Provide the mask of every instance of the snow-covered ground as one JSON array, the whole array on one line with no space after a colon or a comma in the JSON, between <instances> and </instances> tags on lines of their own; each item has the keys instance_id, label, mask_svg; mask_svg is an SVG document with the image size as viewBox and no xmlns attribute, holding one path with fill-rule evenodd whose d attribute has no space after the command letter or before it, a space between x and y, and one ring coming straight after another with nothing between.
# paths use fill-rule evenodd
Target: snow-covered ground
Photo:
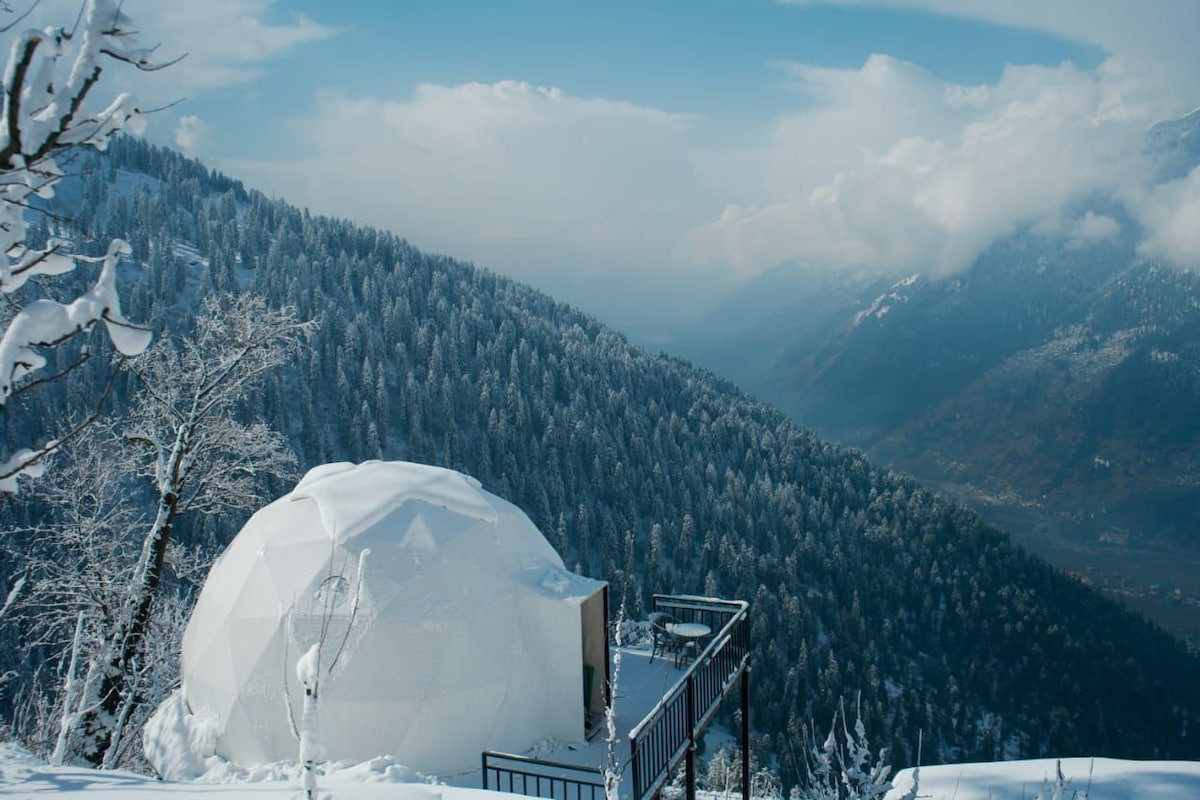
<instances>
[{"instance_id":1,"label":"snow-covered ground","mask_svg":"<svg viewBox=\"0 0 1200 800\"><path fill-rule=\"evenodd\" d=\"M50 767L19 748L0 744L0 798L27 798L37 800L86 794L89 800L135 800L160 796L172 800L267 800L271 798L294 800L302 796L299 767L279 766L228 776L221 782L164 782L124 771L101 772L75 767ZM1069 783L1061 797L1100 800L1182 800L1200 797L1200 762L1140 761L1073 758L1061 760L1063 773ZM1053 796L1057 762L1052 759L1000 763L933 766L921 767L918 798L933 800L1032 800L1041 794L1047 800ZM321 779L319 795L324 800L479 800L483 797L497 797L497 792L484 795L477 789L412 782L412 772L382 757L344 769L333 769ZM910 786L911 770L903 770L896 776L896 788L888 797L898 797Z\"/></svg>"},{"instance_id":2,"label":"snow-covered ground","mask_svg":"<svg viewBox=\"0 0 1200 800\"><path fill-rule=\"evenodd\" d=\"M918 798L933 800L1032 800L1040 796L1046 800L1060 797L1064 800L1180 800L1200 798L1200 762L1178 761L1135 761L1101 758L1067 758L921 767L919 774ZM911 786L912 770L902 770L893 781L895 788L888 796L888 800L901 797ZM1059 763L1067 786L1060 796L1055 794Z\"/></svg>"},{"instance_id":3,"label":"snow-covered ground","mask_svg":"<svg viewBox=\"0 0 1200 800\"><path fill-rule=\"evenodd\" d=\"M0 798L23 798L36 799L85 795L90 800L135 800L161 797L173 800L270 800L294 800L303 796L299 766L275 766L243 774L231 774L222 782L164 782L142 775L120 771L105 772L75 767L50 767L14 745L4 744L0 746ZM321 778L318 793L322 800L477 800L482 790L412 782L412 771L381 758L343 769L332 770ZM486 797L496 797L498 793L487 793Z\"/></svg>"}]
</instances>

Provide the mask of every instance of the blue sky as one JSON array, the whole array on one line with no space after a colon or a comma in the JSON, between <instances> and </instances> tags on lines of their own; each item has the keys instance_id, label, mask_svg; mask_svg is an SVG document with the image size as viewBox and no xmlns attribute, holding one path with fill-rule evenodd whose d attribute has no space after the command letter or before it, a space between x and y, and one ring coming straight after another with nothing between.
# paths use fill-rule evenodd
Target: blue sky
<instances>
[{"instance_id":1,"label":"blue sky","mask_svg":"<svg viewBox=\"0 0 1200 800\"><path fill-rule=\"evenodd\" d=\"M763 0L672 2L662 0L610 3L457 1L418 3L358 2L341 2L335 10L320 2L276 3L266 18L285 25L298 13L332 27L330 37L296 49L274 62L258 97L272 100L269 118L284 119L311 102L312 87L343 87L357 95L404 98L420 83L447 85L514 80L558 88L574 96L625 100L638 105L706 117L701 133L716 139L753 134L744 121L786 111L804 103L777 64L799 60L831 67L857 68L873 53L886 53L921 66L946 79L964 84L996 81L1007 63L1059 63L1066 60L1092 68L1104 58L1102 49L1031 30L898 9L819 6L800 8ZM221 143L223 154L259 156L275 151L269 125L253 137L232 136ZM222 97L200 98L192 104L216 120L225 116L220 106L246 87L238 86Z\"/></svg>"},{"instance_id":2,"label":"blue sky","mask_svg":"<svg viewBox=\"0 0 1200 800\"><path fill-rule=\"evenodd\" d=\"M1025 225L1092 245L1120 231L1118 221L1079 205L1096 194L1119 196L1145 227L1143 251L1183 266L1200 262L1200 173L1168 186L1148 185L1139 142L1149 125L1200 106L1199 3L1194 0L898 0L641 0L637 2L217 0L125 0L124 9L166 54L190 53L183 63L150 76L113 75L152 105L184 97L183 102L151 117L148 135L301 206L392 230L425 248L454 255L532 283L622 328L645 332L683 321L743 282L781 263L945 275L961 270L991 241ZM36 12L45 20L69 20L74 0L45 0Z\"/></svg>"}]
</instances>

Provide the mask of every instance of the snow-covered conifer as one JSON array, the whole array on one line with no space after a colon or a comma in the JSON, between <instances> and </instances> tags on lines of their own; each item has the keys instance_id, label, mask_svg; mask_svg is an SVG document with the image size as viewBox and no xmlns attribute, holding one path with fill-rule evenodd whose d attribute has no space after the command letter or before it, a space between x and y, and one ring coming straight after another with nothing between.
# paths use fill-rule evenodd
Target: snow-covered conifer
<instances>
[{"instance_id":1,"label":"snow-covered conifer","mask_svg":"<svg viewBox=\"0 0 1200 800\"><path fill-rule=\"evenodd\" d=\"M800 800L881 800L892 788L886 748L872 755L859 708L853 730L849 727L843 703L836 712L828 735L820 745L816 744L815 729L811 739L805 743L805 766L807 785L793 793ZM839 742L839 719L841 729Z\"/></svg>"}]
</instances>

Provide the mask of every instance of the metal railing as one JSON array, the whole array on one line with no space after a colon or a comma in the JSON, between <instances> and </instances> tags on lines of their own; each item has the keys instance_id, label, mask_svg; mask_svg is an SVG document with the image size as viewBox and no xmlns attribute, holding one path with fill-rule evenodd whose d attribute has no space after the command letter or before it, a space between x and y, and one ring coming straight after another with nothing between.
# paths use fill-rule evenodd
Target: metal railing
<instances>
[{"instance_id":1,"label":"metal railing","mask_svg":"<svg viewBox=\"0 0 1200 800\"><path fill-rule=\"evenodd\" d=\"M630 790L620 793L635 800L643 800L659 792L682 760L688 763L688 800L695 797L694 753L696 742L716 713L723 699L741 679L742 689L742 742L745 749L749 734L748 719L749 603L692 596L654 595L653 610L669 612L677 621L702 623L715 632L701 652L692 661L671 689L630 733ZM599 769L489 751L482 754L483 788L557 800L604 800L603 772ZM748 791L749 759L743 757L743 782Z\"/></svg>"},{"instance_id":2,"label":"metal railing","mask_svg":"<svg viewBox=\"0 0 1200 800\"><path fill-rule=\"evenodd\" d=\"M482 753L482 788L555 800L604 800L605 795L602 771L598 769L490 751Z\"/></svg>"},{"instance_id":3,"label":"metal railing","mask_svg":"<svg viewBox=\"0 0 1200 800\"><path fill-rule=\"evenodd\" d=\"M630 732L632 797L639 800L657 793L683 759L692 755L697 739L714 716L721 702L747 670L749 657L748 602L696 597L655 595L654 610L667 612L682 622L700 622L717 632L676 684L638 725Z\"/></svg>"}]
</instances>

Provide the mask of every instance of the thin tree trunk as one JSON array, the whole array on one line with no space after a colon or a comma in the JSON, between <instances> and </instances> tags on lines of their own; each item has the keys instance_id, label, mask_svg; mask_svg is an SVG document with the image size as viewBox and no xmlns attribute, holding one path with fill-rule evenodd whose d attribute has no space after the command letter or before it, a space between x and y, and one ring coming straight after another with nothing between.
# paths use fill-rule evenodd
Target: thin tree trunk
<instances>
[{"instance_id":1,"label":"thin tree trunk","mask_svg":"<svg viewBox=\"0 0 1200 800\"><path fill-rule=\"evenodd\" d=\"M126 610L119 619L109 645L109 655L105 658L107 668L99 689L99 707L87 716L85 728L92 740L84 757L97 767L110 766L109 750L119 741L130 710L136 703L130 678L134 665L144 658L146 637L152 616L154 600L161 582L165 559L177 514L181 485L181 467L190 448L190 426L184 426L180 431L172 448L165 474L169 476L161 487L157 515L146 539L125 606Z\"/></svg>"},{"instance_id":2,"label":"thin tree trunk","mask_svg":"<svg viewBox=\"0 0 1200 800\"><path fill-rule=\"evenodd\" d=\"M81 611L77 618L69 662L63 690L63 707L55 747L49 759L49 763L54 766L64 765L72 736L79 721L79 713L72 710L77 692L77 667L81 644L84 615Z\"/></svg>"}]
</instances>

